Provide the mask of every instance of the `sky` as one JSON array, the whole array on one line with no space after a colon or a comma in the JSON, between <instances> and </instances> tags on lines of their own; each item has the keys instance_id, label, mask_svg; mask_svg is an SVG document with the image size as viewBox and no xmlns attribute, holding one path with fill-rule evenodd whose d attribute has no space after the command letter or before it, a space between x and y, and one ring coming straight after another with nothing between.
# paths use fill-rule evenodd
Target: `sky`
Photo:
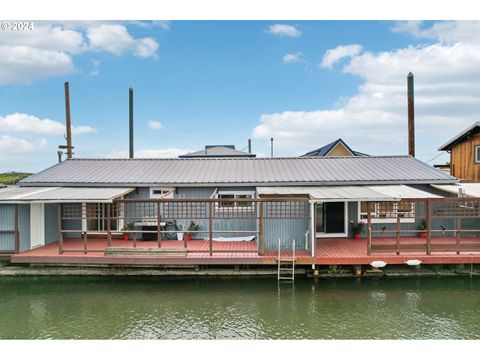
<instances>
[{"instance_id":1,"label":"sky","mask_svg":"<svg viewBox=\"0 0 480 360\"><path fill-rule=\"evenodd\" d=\"M274 156L297 156L341 138L354 150L373 155L407 154L407 114L406 75L411 71L415 76L416 152L418 158L431 164L447 162L448 156L437 151L438 147L479 119L480 105L480 22L461 21L275 21L33 21L33 30L0 30L0 171L39 171L56 163L58 146L64 143L65 126L64 82L69 80L75 157L128 157L128 87L133 86L135 93L135 157L174 157L187 152L203 149L206 144L233 144L241 151L252 138L252 151L262 157L270 154L270 137L274 138Z\"/></svg>"}]
</instances>

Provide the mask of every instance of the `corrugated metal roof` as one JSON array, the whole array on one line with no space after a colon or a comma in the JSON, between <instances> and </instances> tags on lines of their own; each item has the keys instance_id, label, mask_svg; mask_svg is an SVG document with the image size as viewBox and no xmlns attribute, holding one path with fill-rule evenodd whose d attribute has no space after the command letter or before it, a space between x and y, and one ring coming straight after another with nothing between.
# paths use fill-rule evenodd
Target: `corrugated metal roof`
<instances>
[{"instance_id":1,"label":"corrugated metal roof","mask_svg":"<svg viewBox=\"0 0 480 360\"><path fill-rule=\"evenodd\" d=\"M455 183L456 179L414 158L407 156L373 156L369 157L314 157L280 158L256 158L174 159L78 159L68 160L22 180L19 184L41 185L45 186L52 185L100 186L111 185L136 186L161 184L166 185L219 185L226 184L249 185L342 185L406 183L420 184L433 183Z\"/></svg>"},{"instance_id":2,"label":"corrugated metal roof","mask_svg":"<svg viewBox=\"0 0 480 360\"><path fill-rule=\"evenodd\" d=\"M436 198L443 198L441 196L421 190L409 186L403 185L382 185L378 186L369 186L369 188L375 191L400 199L415 199Z\"/></svg>"},{"instance_id":3,"label":"corrugated metal roof","mask_svg":"<svg viewBox=\"0 0 480 360\"><path fill-rule=\"evenodd\" d=\"M464 194L469 197L480 197L480 183L461 183L463 184L447 185L432 185L433 187L446 192L459 195L459 189L463 189Z\"/></svg>"},{"instance_id":4,"label":"corrugated metal roof","mask_svg":"<svg viewBox=\"0 0 480 360\"><path fill-rule=\"evenodd\" d=\"M111 200L126 194L134 190L133 188L102 188L98 187L94 188L68 187L18 187L16 186L0 189L0 202L18 203L21 202L50 202L54 201L59 202L111 202Z\"/></svg>"},{"instance_id":5,"label":"corrugated metal roof","mask_svg":"<svg viewBox=\"0 0 480 360\"><path fill-rule=\"evenodd\" d=\"M367 186L323 186L321 187L257 187L257 193L260 195L306 195L315 200L334 201L356 200L371 201L393 201L397 198L376 191Z\"/></svg>"},{"instance_id":6,"label":"corrugated metal roof","mask_svg":"<svg viewBox=\"0 0 480 360\"><path fill-rule=\"evenodd\" d=\"M480 122L477 121L477 122L472 125L468 128L460 133L444 144L437 149L440 151L446 151L450 149L454 144L460 141L471 132L475 130L480 127Z\"/></svg>"}]
</instances>

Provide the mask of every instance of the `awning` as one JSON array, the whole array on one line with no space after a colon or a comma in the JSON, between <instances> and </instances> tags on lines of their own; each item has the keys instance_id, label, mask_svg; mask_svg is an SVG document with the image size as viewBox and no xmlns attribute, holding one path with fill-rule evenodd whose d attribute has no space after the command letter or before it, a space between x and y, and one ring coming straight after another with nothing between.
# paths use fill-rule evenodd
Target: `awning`
<instances>
[{"instance_id":1,"label":"awning","mask_svg":"<svg viewBox=\"0 0 480 360\"><path fill-rule=\"evenodd\" d=\"M450 193L454 194L459 195L459 191L462 190L464 196L471 197L480 197L480 183L460 183L462 184L446 185L434 185L432 184L431 186L437 189Z\"/></svg>"},{"instance_id":2,"label":"awning","mask_svg":"<svg viewBox=\"0 0 480 360\"><path fill-rule=\"evenodd\" d=\"M257 187L257 191L258 195L275 195L280 196L291 195L295 196L302 195L310 197L311 200L334 201L398 201L402 199L425 198L440 198L440 196L436 195L404 185L386 185L384 186L334 186L312 187Z\"/></svg>"},{"instance_id":3,"label":"awning","mask_svg":"<svg viewBox=\"0 0 480 360\"><path fill-rule=\"evenodd\" d=\"M0 189L0 203L29 203L33 202L42 203L56 203L60 202L64 203L81 202L108 203L115 199L127 194L134 190L134 188L105 188L97 187L93 188L75 187L21 187L15 186Z\"/></svg>"}]
</instances>

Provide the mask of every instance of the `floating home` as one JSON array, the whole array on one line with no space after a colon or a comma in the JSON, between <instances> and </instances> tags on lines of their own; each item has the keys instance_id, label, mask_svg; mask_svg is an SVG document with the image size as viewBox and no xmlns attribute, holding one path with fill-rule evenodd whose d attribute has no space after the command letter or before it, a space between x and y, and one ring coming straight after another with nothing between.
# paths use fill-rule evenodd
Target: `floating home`
<instances>
[{"instance_id":1,"label":"floating home","mask_svg":"<svg viewBox=\"0 0 480 360\"><path fill-rule=\"evenodd\" d=\"M231 157L210 158L192 157L171 159L69 159L25 179L16 186L0 189L0 252L9 256L12 263L36 264L178 265L274 265L282 254L294 254L297 265L369 264L376 260L390 264L402 264L413 259L425 263L480 263L480 201L475 188L461 189L457 179L426 164L411 156L354 156L277 158Z\"/></svg>"}]
</instances>

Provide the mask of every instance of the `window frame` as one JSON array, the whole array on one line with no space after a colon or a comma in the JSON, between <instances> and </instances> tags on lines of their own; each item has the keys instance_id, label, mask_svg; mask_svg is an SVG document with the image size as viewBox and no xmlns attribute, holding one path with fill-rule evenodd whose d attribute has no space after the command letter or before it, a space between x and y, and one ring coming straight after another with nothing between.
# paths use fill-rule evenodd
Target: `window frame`
<instances>
[{"instance_id":1,"label":"window frame","mask_svg":"<svg viewBox=\"0 0 480 360\"><path fill-rule=\"evenodd\" d=\"M238 205L237 199L245 199L245 196L250 196L250 199L255 199L255 191L248 191L234 190L230 191L226 190L221 190L216 193L216 199L222 199L221 197L222 195L233 196L231 203L234 205L229 205L225 206L223 202L216 202L216 209L220 209L223 211L230 209L250 211L253 211L255 207L253 201L249 203L247 202L240 204L250 204L248 205Z\"/></svg>"},{"instance_id":2,"label":"window frame","mask_svg":"<svg viewBox=\"0 0 480 360\"><path fill-rule=\"evenodd\" d=\"M378 216L379 206L378 202L375 202L375 211L370 214L372 214L371 223L397 223L397 217L385 218L379 218ZM358 217L357 221L360 222L360 221L367 222L368 220L368 212L361 212L361 203L364 203L360 201L358 203ZM415 217L400 217L400 223L415 223L416 219ZM411 201L411 211L404 213L415 214L415 203ZM393 203L393 208L392 212L397 213L398 211L398 202L390 202ZM362 217L363 214L366 217Z\"/></svg>"},{"instance_id":3,"label":"window frame","mask_svg":"<svg viewBox=\"0 0 480 360\"><path fill-rule=\"evenodd\" d=\"M158 187L150 187L149 190L150 198L154 199L158 199L162 198L169 199L173 198L173 192L174 188ZM162 191L162 193L160 194L155 194L154 192L156 191ZM168 194L168 196L166 196L164 195ZM171 192L170 193L170 194L167 193Z\"/></svg>"},{"instance_id":4,"label":"window frame","mask_svg":"<svg viewBox=\"0 0 480 360\"><path fill-rule=\"evenodd\" d=\"M474 160L475 164L480 164L480 145L475 145L474 148Z\"/></svg>"}]
</instances>

